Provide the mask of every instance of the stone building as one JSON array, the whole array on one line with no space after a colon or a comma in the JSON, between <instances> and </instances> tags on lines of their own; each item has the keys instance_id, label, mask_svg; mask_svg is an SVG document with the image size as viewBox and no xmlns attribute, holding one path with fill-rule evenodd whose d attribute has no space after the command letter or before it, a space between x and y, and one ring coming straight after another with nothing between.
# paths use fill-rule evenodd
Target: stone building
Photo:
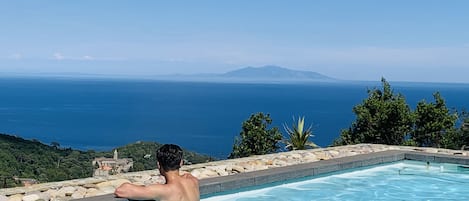
<instances>
[{"instance_id":1,"label":"stone building","mask_svg":"<svg viewBox=\"0 0 469 201\"><path fill-rule=\"evenodd\" d=\"M13 176L13 180L17 183L21 183L24 187L32 186L30 185L36 184L39 182L35 179L29 178L20 178L15 176L14 178Z\"/></svg>"},{"instance_id":2,"label":"stone building","mask_svg":"<svg viewBox=\"0 0 469 201\"><path fill-rule=\"evenodd\" d=\"M114 152L114 154L113 158L107 158L103 157L95 158L92 163L92 164L95 168L96 164L99 167L94 171L94 176L106 176L110 174L115 174L128 172L133 166L133 159L129 158L125 158L119 159L118 157L118 153L117 148Z\"/></svg>"}]
</instances>

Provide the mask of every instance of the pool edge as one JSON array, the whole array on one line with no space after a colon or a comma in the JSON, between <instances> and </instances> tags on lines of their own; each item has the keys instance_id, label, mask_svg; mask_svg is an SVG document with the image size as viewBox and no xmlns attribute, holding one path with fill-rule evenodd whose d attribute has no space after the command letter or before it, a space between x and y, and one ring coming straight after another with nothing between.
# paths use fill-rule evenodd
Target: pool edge
<instances>
[{"instance_id":1,"label":"pool edge","mask_svg":"<svg viewBox=\"0 0 469 201\"><path fill-rule=\"evenodd\" d=\"M469 165L469 157L465 156L433 153L427 153L411 151L395 150L384 151L345 157L306 163L250 172L240 173L233 175L223 176L201 179L199 185L201 196L239 189L242 188L266 184L268 183L279 182L290 179L295 179L303 177L320 175L355 168L365 167L404 160L412 160L428 162L451 163ZM118 200L122 201L128 199L115 198L113 194L104 195L74 200L88 201L109 200Z\"/></svg>"},{"instance_id":2,"label":"pool edge","mask_svg":"<svg viewBox=\"0 0 469 201\"><path fill-rule=\"evenodd\" d=\"M423 162L451 163L469 165L469 158L457 155L449 155L434 153L426 153L397 150L384 151L326 160L275 168L250 172L241 173L233 175L202 179L200 181L200 191L201 195L211 194L234 190L243 188L294 179L310 176L315 176L349 169L358 168L406 160L425 161Z\"/></svg>"}]
</instances>

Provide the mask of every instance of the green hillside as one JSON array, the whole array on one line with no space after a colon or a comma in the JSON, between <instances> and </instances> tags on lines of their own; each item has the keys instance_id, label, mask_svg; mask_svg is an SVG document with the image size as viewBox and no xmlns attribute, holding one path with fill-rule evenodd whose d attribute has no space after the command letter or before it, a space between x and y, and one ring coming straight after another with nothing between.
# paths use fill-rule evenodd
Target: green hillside
<instances>
[{"instance_id":1,"label":"green hillside","mask_svg":"<svg viewBox=\"0 0 469 201\"><path fill-rule=\"evenodd\" d=\"M92 162L94 158L103 156L108 157L113 157L113 150L102 152L97 152L92 150L86 151L74 150L70 148L61 148L57 143L53 143L54 146L50 145L46 145L36 140L28 140L18 137L4 134L0 134L0 188L5 186L12 187L19 185L14 182L13 177L37 179L40 183L45 182L57 181L88 177L92 176L94 170L92 166ZM138 142L117 148L119 153L119 158L132 158L134 162L134 167L131 171L137 171L155 169L156 165L155 150L162 145L154 142ZM191 152L185 150L185 155L186 163L199 163L212 160L211 157Z\"/></svg>"},{"instance_id":2,"label":"green hillside","mask_svg":"<svg viewBox=\"0 0 469 201\"><path fill-rule=\"evenodd\" d=\"M155 152L162 144L157 143L153 142L139 142L141 141L121 147L117 148L119 154L119 158L132 158L134 162L133 171L139 171L144 170L155 169L157 161L156 162ZM202 163L207 162L213 160L211 157L193 152L188 151L184 149L184 154L185 164L189 164ZM106 153L105 157L112 157L112 151Z\"/></svg>"}]
</instances>

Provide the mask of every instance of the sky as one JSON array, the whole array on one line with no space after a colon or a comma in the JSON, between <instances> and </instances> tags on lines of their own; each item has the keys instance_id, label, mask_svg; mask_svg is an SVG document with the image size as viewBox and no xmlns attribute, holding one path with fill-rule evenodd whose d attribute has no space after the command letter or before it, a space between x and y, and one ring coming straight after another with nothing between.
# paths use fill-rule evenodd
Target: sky
<instances>
[{"instance_id":1,"label":"sky","mask_svg":"<svg viewBox=\"0 0 469 201\"><path fill-rule=\"evenodd\" d=\"M19 0L0 0L0 74L17 73L30 73L34 74L49 73L118 75L132 77L169 74L222 73L249 66L275 65L297 70L315 71L337 79L378 81L383 77L392 81L445 82L469 82L469 1L463 0L296 0L234 0L230 1L208 0L187 1L83 0L76 1L50 0L35 1Z\"/></svg>"}]
</instances>

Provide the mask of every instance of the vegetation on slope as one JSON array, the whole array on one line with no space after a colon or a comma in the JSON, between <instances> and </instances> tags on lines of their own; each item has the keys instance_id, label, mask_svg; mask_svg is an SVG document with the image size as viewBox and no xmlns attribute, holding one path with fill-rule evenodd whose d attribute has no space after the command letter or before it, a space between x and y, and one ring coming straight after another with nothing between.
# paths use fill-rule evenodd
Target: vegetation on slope
<instances>
[{"instance_id":1,"label":"vegetation on slope","mask_svg":"<svg viewBox=\"0 0 469 201\"><path fill-rule=\"evenodd\" d=\"M148 170L157 168L157 162L155 154L157 149L158 149L163 145L155 142L142 142L140 141L135 143L120 147L117 148L119 154L119 158L132 158L134 162L133 171L137 171ZM184 151L184 156L183 156L185 164L192 164L208 162L213 160L212 157L185 150ZM106 157L112 157L112 152L107 152Z\"/></svg>"},{"instance_id":2,"label":"vegetation on slope","mask_svg":"<svg viewBox=\"0 0 469 201\"><path fill-rule=\"evenodd\" d=\"M60 148L59 143L52 143L52 145L46 145L36 140L28 140L18 137L4 134L0 134L0 188L6 184L7 187L12 187L20 185L12 179L15 177L22 178L30 178L38 180L40 182L46 182L66 180L80 178L91 177L93 173L94 169L92 162L94 158L103 156L112 158L113 154L113 150L105 152L97 152L92 150L86 151L74 150L70 148ZM139 142L117 148L119 153L119 158L132 158L134 162L134 166L133 171L147 170L156 168L155 150L161 145L154 142ZM187 163L198 163L212 160L210 156L201 155L193 152L185 151L185 158Z\"/></svg>"}]
</instances>

